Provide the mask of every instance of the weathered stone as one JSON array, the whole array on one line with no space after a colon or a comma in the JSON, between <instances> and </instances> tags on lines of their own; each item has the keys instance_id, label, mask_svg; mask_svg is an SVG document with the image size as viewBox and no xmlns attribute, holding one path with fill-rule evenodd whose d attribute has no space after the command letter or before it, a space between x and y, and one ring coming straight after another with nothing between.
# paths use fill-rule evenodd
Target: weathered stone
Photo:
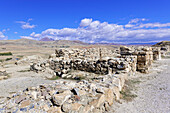
<instances>
[{"instance_id":1,"label":"weathered stone","mask_svg":"<svg viewBox=\"0 0 170 113\"><path fill-rule=\"evenodd\" d=\"M62 105L62 107L61 108L63 112L67 112L67 113L71 111L72 108L70 107L72 107L71 104L70 104L66 102Z\"/></svg>"},{"instance_id":2,"label":"weathered stone","mask_svg":"<svg viewBox=\"0 0 170 113\"><path fill-rule=\"evenodd\" d=\"M107 101L110 106L113 104L113 101L115 97L113 93L113 90L109 88L109 90L108 88L105 92L105 95L106 103Z\"/></svg>"},{"instance_id":3,"label":"weathered stone","mask_svg":"<svg viewBox=\"0 0 170 113\"><path fill-rule=\"evenodd\" d=\"M34 91L32 92L31 93L31 94L36 101L38 94L38 92Z\"/></svg>"},{"instance_id":4,"label":"weathered stone","mask_svg":"<svg viewBox=\"0 0 170 113\"><path fill-rule=\"evenodd\" d=\"M50 107L50 110L49 108L48 113L62 113L61 108L62 107L58 107L54 106L55 107Z\"/></svg>"},{"instance_id":5,"label":"weathered stone","mask_svg":"<svg viewBox=\"0 0 170 113\"><path fill-rule=\"evenodd\" d=\"M25 95L22 95L20 96L16 99L15 103L18 104L27 98L26 97Z\"/></svg>"},{"instance_id":6,"label":"weathered stone","mask_svg":"<svg viewBox=\"0 0 170 113\"><path fill-rule=\"evenodd\" d=\"M30 105L31 101L29 100L25 100L21 102L20 108L24 108Z\"/></svg>"},{"instance_id":7,"label":"weathered stone","mask_svg":"<svg viewBox=\"0 0 170 113\"><path fill-rule=\"evenodd\" d=\"M93 101L89 103L90 106L94 106L95 108L99 108L101 104L102 105L105 101L105 95L104 94L100 95L102 94L98 95L97 94L98 99L94 99Z\"/></svg>"},{"instance_id":8,"label":"weathered stone","mask_svg":"<svg viewBox=\"0 0 170 113\"><path fill-rule=\"evenodd\" d=\"M74 111L78 111L82 105L78 103L74 103L70 105L73 107L70 108Z\"/></svg>"},{"instance_id":9,"label":"weathered stone","mask_svg":"<svg viewBox=\"0 0 170 113\"><path fill-rule=\"evenodd\" d=\"M54 104L58 105L62 105L64 102L70 98L72 93L71 92L70 90L67 90L62 93L53 95L53 100Z\"/></svg>"}]
</instances>

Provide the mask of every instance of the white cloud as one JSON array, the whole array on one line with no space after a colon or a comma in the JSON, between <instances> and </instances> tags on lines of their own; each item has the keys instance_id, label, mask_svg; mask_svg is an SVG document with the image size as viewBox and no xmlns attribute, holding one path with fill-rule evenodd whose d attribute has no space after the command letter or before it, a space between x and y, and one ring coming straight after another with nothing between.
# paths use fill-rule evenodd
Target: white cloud
<instances>
[{"instance_id":1,"label":"white cloud","mask_svg":"<svg viewBox=\"0 0 170 113\"><path fill-rule=\"evenodd\" d=\"M14 32L14 34L18 34L18 32Z\"/></svg>"},{"instance_id":2,"label":"white cloud","mask_svg":"<svg viewBox=\"0 0 170 113\"><path fill-rule=\"evenodd\" d=\"M90 19L84 18L86 19L82 19L80 25L80 27L84 27L90 25L90 24L92 21L92 19Z\"/></svg>"},{"instance_id":3,"label":"white cloud","mask_svg":"<svg viewBox=\"0 0 170 113\"><path fill-rule=\"evenodd\" d=\"M23 24L21 27L21 28L26 29L30 29L35 28L35 25L30 25L30 23L25 23L27 24Z\"/></svg>"},{"instance_id":4,"label":"white cloud","mask_svg":"<svg viewBox=\"0 0 170 113\"><path fill-rule=\"evenodd\" d=\"M48 29L38 34L37 34L34 32L29 35L31 36L27 36L24 38L34 39L38 40L45 37L51 38L55 40L80 40L82 41L91 43L96 42L104 42L119 43L123 43L142 42L153 42L163 40L170 40L170 28L158 28L161 27L165 27L169 26L169 23L159 24L161 23L156 23L149 24L151 23L141 24L133 24L129 23L125 25L111 24L104 22L102 23L98 21L92 21L92 19L86 19L83 19L80 24L81 27L75 28L52 29ZM145 21L147 19L142 19L142 21ZM133 21L133 23L137 22L137 20L135 21ZM152 26L154 26L154 30L153 28ZM138 26L143 26L141 27Z\"/></svg>"},{"instance_id":5,"label":"white cloud","mask_svg":"<svg viewBox=\"0 0 170 113\"><path fill-rule=\"evenodd\" d=\"M8 37L3 34L4 33L0 31L0 40L6 40Z\"/></svg>"},{"instance_id":6,"label":"white cloud","mask_svg":"<svg viewBox=\"0 0 170 113\"><path fill-rule=\"evenodd\" d=\"M149 19L141 18L134 18L136 19L131 19L133 20L129 21L130 24L134 23L138 23L140 21L147 21Z\"/></svg>"},{"instance_id":7,"label":"white cloud","mask_svg":"<svg viewBox=\"0 0 170 113\"><path fill-rule=\"evenodd\" d=\"M32 24L31 26L30 21L34 20L31 18L26 21L28 22L22 21L16 21L16 23L20 23L21 24L21 28L24 29L31 29L36 27L37 26Z\"/></svg>"},{"instance_id":8,"label":"white cloud","mask_svg":"<svg viewBox=\"0 0 170 113\"><path fill-rule=\"evenodd\" d=\"M165 27L170 27L170 23L160 24L162 23L147 23L145 24L141 24L137 27L141 28L145 28L143 27L147 28L151 28L158 27L158 28Z\"/></svg>"},{"instance_id":9,"label":"white cloud","mask_svg":"<svg viewBox=\"0 0 170 113\"><path fill-rule=\"evenodd\" d=\"M160 22L154 23L141 23L144 21L148 21L148 19L143 18L139 19L141 18L137 18L135 19L131 19L133 20L129 21L129 23L125 25L125 28L139 29L140 28L157 28L170 27L170 23L158 23Z\"/></svg>"}]
</instances>

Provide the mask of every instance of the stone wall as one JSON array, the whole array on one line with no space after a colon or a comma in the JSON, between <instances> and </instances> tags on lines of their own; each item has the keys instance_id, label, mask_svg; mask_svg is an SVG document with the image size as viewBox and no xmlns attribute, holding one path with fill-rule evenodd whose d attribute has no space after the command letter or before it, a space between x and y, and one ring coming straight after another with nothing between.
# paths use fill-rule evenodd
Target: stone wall
<instances>
[{"instance_id":1,"label":"stone wall","mask_svg":"<svg viewBox=\"0 0 170 113\"><path fill-rule=\"evenodd\" d=\"M47 113L66 113L70 112L79 113L102 113L106 111L109 111L110 107L112 104L120 99L120 91L121 91L125 81L127 77L127 74L118 74L116 75L111 75L99 76L96 78L92 80L83 80L78 82L70 81L58 80L54 83L50 85L44 84L40 85L36 87L31 87L10 96L9 96L7 101L3 104L1 106L0 112L29 112L34 113L32 112Z\"/></svg>"},{"instance_id":2,"label":"stone wall","mask_svg":"<svg viewBox=\"0 0 170 113\"><path fill-rule=\"evenodd\" d=\"M136 70L143 73L148 73L150 67L153 61L153 60L157 60L159 57L159 59L161 58L160 55L159 50L156 50L150 47L142 47L132 48L134 49L132 52L132 49L124 46L125 47L120 47L120 51L121 51L120 53L122 57L131 56L136 56L137 58Z\"/></svg>"}]
</instances>

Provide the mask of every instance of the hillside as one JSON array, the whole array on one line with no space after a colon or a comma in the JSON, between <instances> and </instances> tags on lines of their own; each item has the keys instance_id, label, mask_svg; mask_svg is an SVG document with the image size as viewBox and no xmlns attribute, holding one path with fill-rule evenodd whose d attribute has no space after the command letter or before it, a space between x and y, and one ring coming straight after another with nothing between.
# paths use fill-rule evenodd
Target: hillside
<instances>
[{"instance_id":1,"label":"hillside","mask_svg":"<svg viewBox=\"0 0 170 113\"><path fill-rule=\"evenodd\" d=\"M169 45L170 47L170 41L163 41L158 43L152 46L156 47L161 47Z\"/></svg>"},{"instance_id":2,"label":"hillside","mask_svg":"<svg viewBox=\"0 0 170 113\"><path fill-rule=\"evenodd\" d=\"M37 40L26 39L22 38L24 39L12 40L0 40L0 45L17 45L32 46L48 47L52 47L67 46L77 46L88 45L88 43L86 43L79 41L63 40L59 40L53 41L49 40L46 38L39 41Z\"/></svg>"}]
</instances>

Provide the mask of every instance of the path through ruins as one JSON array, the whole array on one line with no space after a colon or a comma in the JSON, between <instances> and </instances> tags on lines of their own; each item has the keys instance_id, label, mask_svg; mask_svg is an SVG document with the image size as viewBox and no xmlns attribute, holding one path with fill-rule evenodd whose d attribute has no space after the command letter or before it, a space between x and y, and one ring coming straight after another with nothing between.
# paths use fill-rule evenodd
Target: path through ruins
<instances>
[{"instance_id":1,"label":"path through ruins","mask_svg":"<svg viewBox=\"0 0 170 113\"><path fill-rule=\"evenodd\" d=\"M138 96L131 102L124 102L121 104L115 103L109 113L115 112L116 113L170 113L170 59L164 59L160 61L156 61L153 65L152 69L150 71L152 72L149 74L142 74L136 75L140 80L141 81L137 86L136 85L137 89L135 92Z\"/></svg>"}]
</instances>

